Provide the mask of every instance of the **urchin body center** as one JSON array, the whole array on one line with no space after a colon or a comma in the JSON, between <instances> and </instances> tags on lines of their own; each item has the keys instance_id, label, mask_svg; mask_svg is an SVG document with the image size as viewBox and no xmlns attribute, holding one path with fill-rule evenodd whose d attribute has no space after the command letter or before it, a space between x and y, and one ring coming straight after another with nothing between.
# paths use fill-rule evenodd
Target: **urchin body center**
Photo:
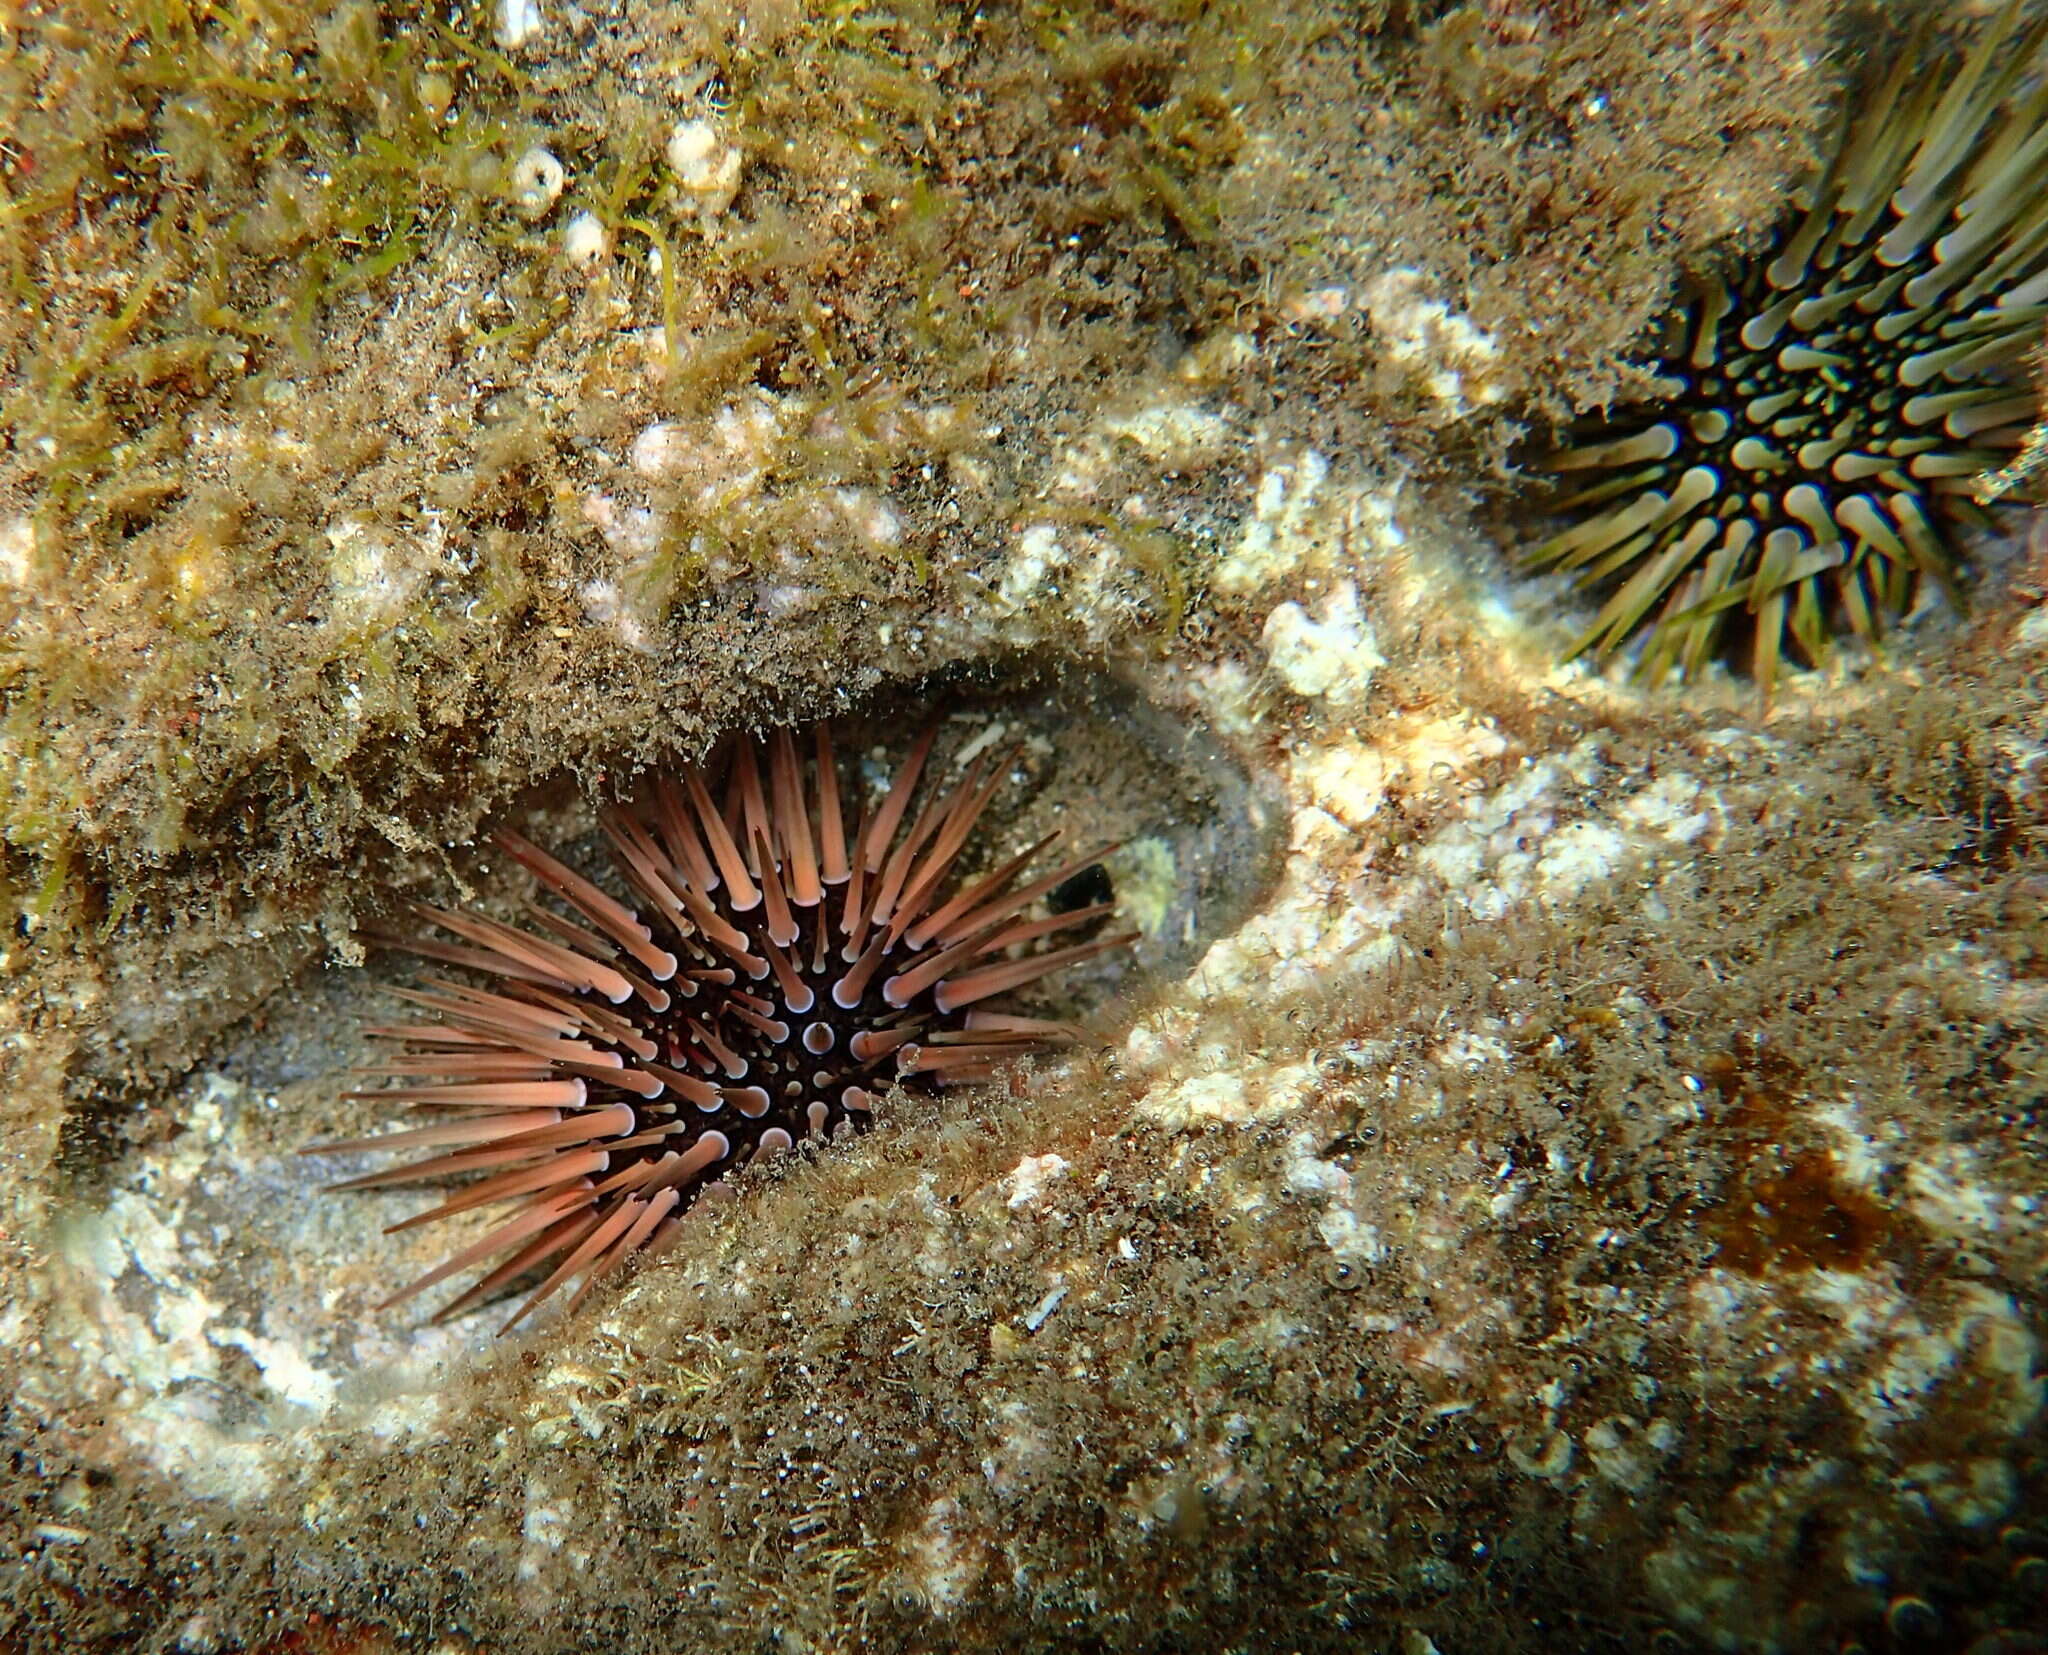
<instances>
[{"instance_id":1,"label":"urchin body center","mask_svg":"<svg viewBox=\"0 0 2048 1655\"><path fill-rule=\"evenodd\" d=\"M860 955L847 960L843 924L833 925L828 902L810 912L794 911L798 934L785 952L795 993L769 968L756 978L728 969L716 982L734 1014L721 1037L714 1036L685 999L660 1023L657 1037L671 1064L714 1084L715 1095L697 1107L708 1113L736 1106L766 1134L780 1129L791 1138L828 1135L850 1115L865 1115L873 1106L876 1088L916 1063L920 1053L912 1042L940 1017L929 1003L890 1006L878 980L850 993L850 979ZM638 1110L652 1118L678 1116L680 1100L663 1100Z\"/></svg>"},{"instance_id":2,"label":"urchin body center","mask_svg":"<svg viewBox=\"0 0 2048 1655\"><path fill-rule=\"evenodd\" d=\"M1816 517L1835 518L1847 497L1871 486L1912 493L1953 469L1939 460L1921 460L1969 433L1970 421L1949 421L1959 399L1915 392L1909 382L1949 340L1922 315L1882 308L1909 271L1876 287L1827 285L1785 310L1766 281L1754 279L1728 303L1703 300L1690 355L1665 361L1657 389L1681 411L1642 428L1643 457L1674 462L1682 474L1698 465L1713 472L1712 514L1724 522L1747 515L1764 528L1814 524ZM1813 486L1823 509L1789 510L1785 482ZM1856 268L1834 273L1834 283L1855 283L1868 272ZM1981 405L1995 399L1976 392L1967 399ZM1947 333L1963 331L1964 324L1950 320Z\"/></svg>"}]
</instances>

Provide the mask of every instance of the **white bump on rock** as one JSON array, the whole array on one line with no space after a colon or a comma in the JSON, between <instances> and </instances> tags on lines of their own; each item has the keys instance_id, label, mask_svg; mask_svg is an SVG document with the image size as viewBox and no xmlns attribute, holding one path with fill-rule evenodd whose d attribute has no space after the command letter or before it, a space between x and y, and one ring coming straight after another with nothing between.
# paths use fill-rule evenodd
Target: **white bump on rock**
<instances>
[{"instance_id":1,"label":"white bump on rock","mask_svg":"<svg viewBox=\"0 0 2048 1655\"><path fill-rule=\"evenodd\" d=\"M538 0L497 0L492 36L501 48L515 49L537 34L542 26L542 16Z\"/></svg>"},{"instance_id":2,"label":"white bump on rock","mask_svg":"<svg viewBox=\"0 0 2048 1655\"><path fill-rule=\"evenodd\" d=\"M1402 266L1388 271L1367 286L1363 302L1388 361L1399 365L1452 414L1461 416L1472 407L1500 402L1506 391L1497 378L1499 347L1493 337L1438 300L1420 296L1426 278L1420 270Z\"/></svg>"},{"instance_id":3,"label":"white bump on rock","mask_svg":"<svg viewBox=\"0 0 2048 1655\"><path fill-rule=\"evenodd\" d=\"M631 467L643 477L657 481L670 479L694 458L698 448L675 423L663 421L651 424L637 435L630 447L628 456Z\"/></svg>"},{"instance_id":4,"label":"white bump on rock","mask_svg":"<svg viewBox=\"0 0 2048 1655\"><path fill-rule=\"evenodd\" d=\"M1037 594L1053 569L1066 562L1056 531L1051 525L1040 523L1027 528L1018 536L1015 549L1007 559L997 594L1006 605L1016 607Z\"/></svg>"},{"instance_id":5,"label":"white bump on rock","mask_svg":"<svg viewBox=\"0 0 2048 1655\"><path fill-rule=\"evenodd\" d=\"M1270 612L1262 635L1272 668L1295 694L1345 707L1362 701L1376 671L1385 661L1360 610L1356 586L1346 581L1322 603L1320 618L1313 617L1296 602L1284 603Z\"/></svg>"},{"instance_id":6,"label":"white bump on rock","mask_svg":"<svg viewBox=\"0 0 2048 1655\"><path fill-rule=\"evenodd\" d=\"M586 210L577 212L569 221L564 231L563 254L572 265L587 268L601 261L609 253L610 239L607 231L595 214Z\"/></svg>"},{"instance_id":7,"label":"white bump on rock","mask_svg":"<svg viewBox=\"0 0 2048 1655\"><path fill-rule=\"evenodd\" d=\"M21 512L0 523L0 583L19 587L27 584L33 565L35 538L33 519Z\"/></svg>"},{"instance_id":8,"label":"white bump on rock","mask_svg":"<svg viewBox=\"0 0 2048 1655\"><path fill-rule=\"evenodd\" d=\"M566 180L565 170L559 159L544 146L534 145L525 150L513 164L509 179L512 198L519 211L529 219L537 219L547 212L562 193Z\"/></svg>"},{"instance_id":9,"label":"white bump on rock","mask_svg":"<svg viewBox=\"0 0 2048 1655\"><path fill-rule=\"evenodd\" d=\"M697 119L678 123L673 130L666 146L666 156L672 168L687 181L693 182L702 178L711 168L720 146L715 128L708 121Z\"/></svg>"},{"instance_id":10,"label":"white bump on rock","mask_svg":"<svg viewBox=\"0 0 2048 1655\"><path fill-rule=\"evenodd\" d=\"M1315 450L1305 450L1288 462L1271 467L1259 480L1248 519L1242 524L1236 543L1212 573L1211 588L1224 596L1240 596L1291 577L1310 565L1326 562L1325 541L1342 516L1317 500L1330 473L1327 460Z\"/></svg>"},{"instance_id":11,"label":"white bump on rock","mask_svg":"<svg viewBox=\"0 0 2048 1655\"><path fill-rule=\"evenodd\" d=\"M712 122L698 118L677 123L664 149L667 161L691 199L685 204L706 217L717 216L729 206L737 192L744 160L740 149L726 142Z\"/></svg>"},{"instance_id":12,"label":"white bump on rock","mask_svg":"<svg viewBox=\"0 0 2048 1655\"><path fill-rule=\"evenodd\" d=\"M1052 1180L1067 1170L1069 1163L1057 1154L1048 1154L1040 1156L1025 1156L1002 1181L1010 1188L1006 1206L1013 1210L1032 1204L1044 1196Z\"/></svg>"}]
</instances>

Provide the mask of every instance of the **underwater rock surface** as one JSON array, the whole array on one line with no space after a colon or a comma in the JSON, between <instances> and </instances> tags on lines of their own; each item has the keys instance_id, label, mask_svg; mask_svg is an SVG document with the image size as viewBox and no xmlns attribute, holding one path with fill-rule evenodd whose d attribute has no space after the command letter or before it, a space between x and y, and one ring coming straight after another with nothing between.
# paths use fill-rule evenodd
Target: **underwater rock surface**
<instances>
[{"instance_id":1,"label":"underwater rock surface","mask_svg":"<svg viewBox=\"0 0 2048 1655\"><path fill-rule=\"evenodd\" d=\"M6 607L0 1131L0 1647L35 1650L1052 1648L1443 1651L1955 1649L2041 1624L2048 1549L2042 1437L2045 545L2037 512L1982 547L1971 613L1916 616L1891 654L1755 692L1712 673L1679 695L1550 664L1576 624L1556 593L1504 575L1517 500L1501 479L1526 425L1615 392L1691 258L1761 232L1824 129L1865 13L1822 2L1618 13L1574 5L928 10L555 4L116 9L79 3L7 22L0 222L20 303L1 325L0 600ZM498 822L570 846L639 772L745 727L844 718L884 757L936 715L952 751L1025 743L995 839L1121 838L1111 888L1144 935L1136 969L1070 985L1095 1020L1083 1051L936 1103L897 1096L871 1135L758 1178L625 1284L496 1343L488 1310L441 1327L371 1307L450 1239L380 1235L407 1197L323 1196L299 1146L378 1118L344 1077L400 968L356 939L405 899L509 904L520 888L475 840Z\"/></svg>"}]
</instances>

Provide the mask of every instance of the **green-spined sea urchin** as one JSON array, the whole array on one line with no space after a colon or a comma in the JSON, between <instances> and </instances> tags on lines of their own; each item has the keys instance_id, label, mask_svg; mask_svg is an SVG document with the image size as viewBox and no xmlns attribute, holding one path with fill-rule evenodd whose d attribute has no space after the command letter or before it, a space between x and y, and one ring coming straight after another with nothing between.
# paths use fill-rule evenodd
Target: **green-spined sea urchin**
<instances>
[{"instance_id":1,"label":"green-spined sea urchin","mask_svg":"<svg viewBox=\"0 0 2048 1655\"><path fill-rule=\"evenodd\" d=\"M1008 765L980 756L957 783L910 813L935 733L917 740L885 794L848 836L833 745L819 725L809 770L790 731L730 744L721 804L702 769L656 779L639 807L607 811L600 820L637 911L518 835L500 832L495 841L572 914L528 901L534 931L472 913L418 910L459 942L403 938L401 947L488 979L488 988L440 979L399 993L435 1020L374 1030L400 1049L365 1074L401 1083L375 1096L408 1104L429 1123L384 1136L310 1146L306 1153L430 1149L429 1159L334 1185L346 1190L484 1174L396 1229L510 1202L503 1221L386 1301L394 1304L462 1270L489 1263L486 1273L438 1314L446 1319L533 1272L546 1272L507 1328L580 1273L577 1301L611 1269L663 1237L697 1197L749 1160L861 1125L889 1079L934 1085L986 1080L1003 1059L1053 1048L1071 1036L1060 1023L979 1009L984 1002L1136 938L1133 932L1042 950L1042 938L1107 916L1113 902L1028 919L1031 904L1105 854L1098 849L1020 884L1055 834L964 884L952 876Z\"/></svg>"},{"instance_id":2,"label":"green-spined sea urchin","mask_svg":"<svg viewBox=\"0 0 2048 1655\"><path fill-rule=\"evenodd\" d=\"M1660 362L1657 397L1581 423L1546 466L1585 479L1557 507L1591 513L1525 555L1526 567L1567 571L1606 601L1569 653L1607 657L1647 626L1638 675L1656 682L1675 664L1688 677L1717 652L1738 615L1752 631L1752 673L1768 694L1789 639L1802 657L1818 665L1838 625L1873 643L1926 577L1954 588L1954 530L1981 517L1968 497L1974 480L2011 455L2035 410L2011 372L2048 318L2048 82L2010 100L2048 34L2048 18L2021 30L2017 3L1984 31L1952 76L1933 73L1924 37L1900 54L1885 80L1846 121L1828 168L1796 198L1802 210L1744 270L1704 280L1690 307L1683 345Z\"/></svg>"}]
</instances>

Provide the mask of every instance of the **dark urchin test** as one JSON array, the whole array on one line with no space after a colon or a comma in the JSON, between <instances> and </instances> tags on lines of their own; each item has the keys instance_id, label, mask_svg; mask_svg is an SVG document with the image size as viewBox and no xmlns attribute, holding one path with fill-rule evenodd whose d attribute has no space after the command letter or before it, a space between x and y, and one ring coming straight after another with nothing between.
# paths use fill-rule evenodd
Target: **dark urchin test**
<instances>
[{"instance_id":1,"label":"dark urchin test","mask_svg":"<svg viewBox=\"0 0 2048 1655\"><path fill-rule=\"evenodd\" d=\"M1026 879L1057 833L968 880L954 875L1011 761L980 756L950 790L932 789L912 816L935 731L915 742L885 794L847 831L837 761L821 724L807 765L790 730L729 745L720 800L703 769L657 778L638 806L601 814L620 874L639 904L631 907L520 836L500 832L495 841L569 911L527 900L528 929L476 914L420 907L418 914L458 941L402 937L399 946L487 981L432 980L399 994L432 1020L371 1030L399 1049L363 1074L399 1084L368 1095L406 1104L428 1123L384 1136L311 1146L305 1153L432 1149L427 1159L335 1185L349 1190L477 1174L479 1178L394 1231L503 1203L501 1222L385 1302L389 1306L468 1268L490 1267L436 1317L454 1316L535 1271L546 1272L507 1329L580 1273L573 1305L613 1268L669 1235L693 1202L751 1159L859 1127L892 1079L919 1087L987 1081L1005 1059L1050 1050L1072 1039L1066 1025L985 1005L1056 970L1136 940L1131 932L1046 949L1045 939L1107 918L1112 901L1030 918L1032 905L1106 853L1107 846Z\"/></svg>"},{"instance_id":2,"label":"dark urchin test","mask_svg":"<svg viewBox=\"0 0 2048 1655\"><path fill-rule=\"evenodd\" d=\"M1768 694L1789 641L1810 665L1827 658L1830 630L1841 625L1873 645L1928 579L1955 591L1958 532L1984 522L1971 494L2020 445L2037 403L2012 377L2048 316L2048 81L2008 104L2048 39L2048 17L2018 34L2018 3L1988 28L1950 75L1918 37L1846 125L1826 171L1801 197L1805 210L1764 255L1730 279L1709 279L1691 308L1685 349L1660 363L1657 397L1584 422L1541 464L1586 479L1557 506L1590 514L1525 556L1527 567L1567 571L1606 600L1569 653L1606 657L1647 629L1637 675L1655 682L1675 666L1690 677L1722 649L1731 620L1748 627L1752 673Z\"/></svg>"}]
</instances>

